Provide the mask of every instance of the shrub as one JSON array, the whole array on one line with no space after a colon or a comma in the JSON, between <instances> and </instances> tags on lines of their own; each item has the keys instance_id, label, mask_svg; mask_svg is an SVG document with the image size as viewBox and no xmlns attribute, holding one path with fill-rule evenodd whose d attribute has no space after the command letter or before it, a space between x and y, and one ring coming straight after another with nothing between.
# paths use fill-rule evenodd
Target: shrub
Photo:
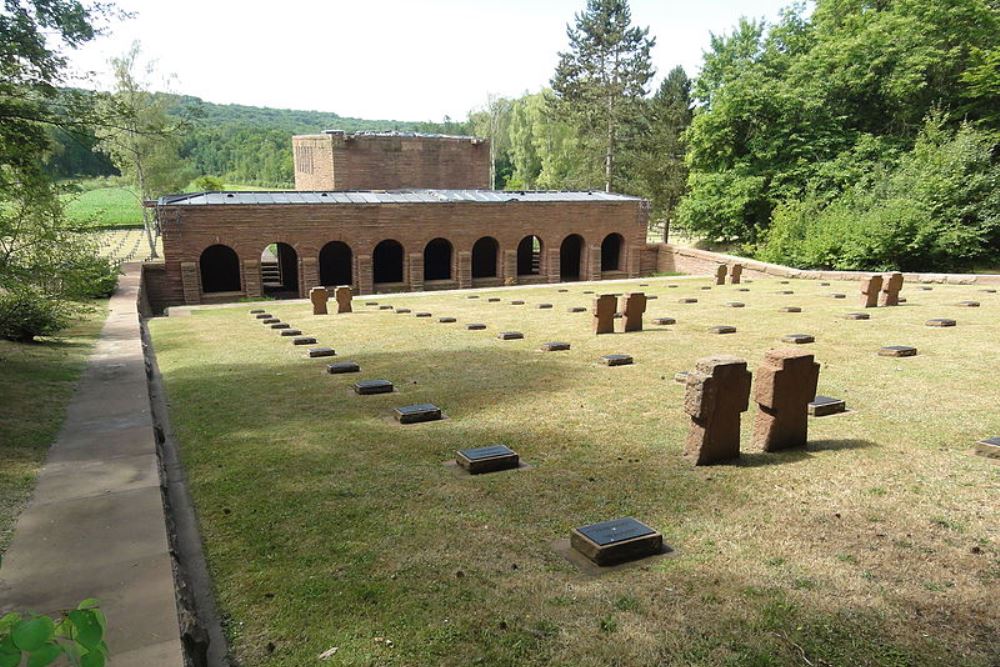
<instances>
[{"instance_id":1,"label":"shrub","mask_svg":"<svg viewBox=\"0 0 1000 667\"><path fill-rule=\"evenodd\" d=\"M72 264L63 275L65 292L75 298L80 299L105 298L110 297L117 285L120 273L118 265L109 259L95 254L85 254L75 258Z\"/></svg>"},{"instance_id":2,"label":"shrub","mask_svg":"<svg viewBox=\"0 0 1000 667\"><path fill-rule=\"evenodd\" d=\"M29 342L40 336L53 335L69 325L72 310L67 302L51 297L38 288L23 286L19 286L4 292L0 292L0 337L19 342Z\"/></svg>"},{"instance_id":3,"label":"shrub","mask_svg":"<svg viewBox=\"0 0 1000 667\"><path fill-rule=\"evenodd\" d=\"M220 191L226 189L222 179L211 175L202 175L192 181L192 185L196 191Z\"/></svg>"}]
</instances>

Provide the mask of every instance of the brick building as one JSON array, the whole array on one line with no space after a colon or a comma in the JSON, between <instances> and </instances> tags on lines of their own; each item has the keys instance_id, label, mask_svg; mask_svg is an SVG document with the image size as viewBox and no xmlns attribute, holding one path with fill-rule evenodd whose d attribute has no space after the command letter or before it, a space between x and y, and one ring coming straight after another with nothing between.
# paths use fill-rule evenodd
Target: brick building
<instances>
[{"instance_id":1,"label":"brick building","mask_svg":"<svg viewBox=\"0 0 1000 667\"><path fill-rule=\"evenodd\" d=\"M164 196L156 203L165 260L159 273L149 272L149 291L156 306L230 301L264 295L304 297L312 286L352 285L357 293L442 289L632 277L640 274L649 207L641 198L598 192L513 192L474 190L403 190L390 192L226 192Z\"/></svg>"},{"instance_id":2,"label":"brick building","mask_svg":"<svg viewBox=\"0 0 1000 667\"><path fill-rule=\"evenodd\" d=\"M294 136L292 140L296 191L327 190L392 190L410 188L449 189L490 189L490 140L478 137L389 132L362 132L351 134L331 129L323 134Z\"/></svg>"}]
</instances>

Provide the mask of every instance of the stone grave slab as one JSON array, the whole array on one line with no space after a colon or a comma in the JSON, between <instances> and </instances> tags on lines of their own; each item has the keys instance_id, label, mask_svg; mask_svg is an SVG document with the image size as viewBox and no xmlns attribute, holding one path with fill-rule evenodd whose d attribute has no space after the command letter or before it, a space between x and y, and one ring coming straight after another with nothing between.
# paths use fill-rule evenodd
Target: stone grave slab
<instances>
[{"instance_id":1,"label":"stone grave slab","mask_svg":"<svg viewBox=\"0 0 1000 667\"><path fill-rule=\"evenodd\" d=\"M844 299L846 298L846 294L840 293L835 293L828 295L830 298L835 299Z\"/></svg>"},{"instance_id":2,"label":"stone grave slab","mask_svg":"<svg viewBox=\"0 0 1000 667\"><path fill-rule=\"evenodd\" d=\"M633 363L633 358L631 355L623 354L609 354L601 357L600 361L603 365L612 366L616 366L629 365Z\"/></svg>"},{"instance_id":3,"label":"stone grave slab","mask_svg":"<svg viewBox=\"0 0 1000 667\"><path fill-rule=\"evenodd\" d=\"M897 303L901 304L907 302L907 299L902 297L900 297L897 299Z\"/></svg>"},{"instance_id":4,"label":"stone grave slab","mask_svg":"<svg viewBox=\"0 0 1000 667\"><path fill-rule=\"evenodd\" d=\"M287 329L291 328L289 323L278 322L268 325L273 330L278 330Z\"/></svg>"},{"instance_id":5,"label":"stone grave slab","mask_svg":"<svg viewBox=\"0 0 1000 667\"><path fill-rule=\"evenodd\" d=\"M815 338L813 335L800 333L795 333L782 336L782 342L796 344L806 344L815 342Z\"/></svg>"},{"instance_id":6,"label":"stone grave slab","mask_svg":"<svg viewBox=\"0 0 1000 667\"><path fill-rule=\"evenodd\" d=\"M745 307L745 303L741 302L737 302L733 301L734 302L728 302L725 304L727 307L736 308L743 308Z\"/></svg>"},{"instance_id":7,"label":"stone grave slab","mask_svg":"<svg viewBox=\"0 0 1000 667\"><path fill-rule=\"evenodd\" d=\"M646 298L647 302L649 300L655 300L659 298L657 295L647 295Z\"/></svg>"},{"instance_id":8,"label":"stone grave slab","mask_svg":"<svg viewBox=\"0 0 1000 667\"><path fill-rule=\"evenodd\" d=\"M744 288L737 288L736 292L737 291L742 292L748 292L751 290L748 288L742 287Z\"/></svg>"},{"instance_id":9,"label":"stone grave slab","mask_svg":"<svg viewBox=\"0 0 1000 667\"><path fill-rule=\"evenodd\" d=\"M782 295L790 295L794 294L794 291L790 290L779 290L775 292L775 294Z\"/></svg>"},{"instance_id":10,"label":"stone grave slab","mask_svg":"<svg viewBox=\"0 0 1000 667\"><path fill-rule=\"evenodd\" d=\"M642 283L637 286L641 287L649 287L649 284L647 283Z\"/></svg>"},{"instance_id":11,"label":"stone grave slab","mask_svg":"<svg viewBox=\"0 0 1000 667\"><path fill-rule=\"evenodd\" d=\"M416 314L415 312L415 317L420 318L428 318L432 317L432 313L428 312L417 312Z\"/></svg>"},{"instance_id":12,"label":"stone grave slab","mask_svg":"<svg viewBox=\"0 0 1000 667\"><path fill-rule=\"evenodd\" d=\"M688 371L681 371L674 374L673 379L674 382L680 384L685 385L688 377L691 373Z\"/></svg>"},{"instance_id":13,"label":"stone grave slab","mask_svg":"<svg viewBox=\"0 0 1000 667\"><path fill-rule=\"evenodd\" d=\"M870 314L862 312L853 312L843 315L844 319L851 320L870 320Z\"/></svg>"},{"instance_id":14,"label":"stone grave slab","mask_svg":"<svg viewBox=\"0 0 1000 667\"><path fill-rule=\"evenodd\" d=\"M957 321L953 319L943 318L936 318L925 321L926 326L933 327L953 327L957 325Z\"/></svg>"},{"instance_id":15,"label":"stone grave slab","mask_svg":"<svg viewBox=\"0 0 1000 667\"><path fill-rule=\"evenodd\" d=\"M932 291L933 289L932 287L928 286L916 286L915 289L922 291Z\"/></svg>"},{"instance_id":16,"label":"stone grave slab","mask_svg":"<svg viewBox=\"0 0 1000 667\"><path fill-rule=\"evenodd\" d=\"M478 295L474 295L474 294L472 295L467 295L466 299L478 299L481 297Z\"/></svg>"},{"instance_id":17,"label":"stone grave slab","mask_svg":"<svg viewBox=\"0 0 1000 667\"><path fill-rule=\"evenodd\" d=\"M975 451L976 454L989 458L1000 459L1000 437L992 437L980 441L976 444Z\"/></svg>"},{"instance_id":18,"label":"stone grave slab","mask_svg":"<svg viewBox=\"0 0 1000 667\"><path fill-rule=\"evenodd\" d=\"M283 337L299 336L303 335L302 334L301 330L288 328L289 329L284 329L279 331L279 335Z\"/></svg>"},{"instance_id":19,"label":"stone grave slab","mask_svg":"<svg viewBox=\"0 0 1000 667\"><path fill-rule=\"evenodd\" d=\"M846 405L845 400L827 396L816 395L815 399L808 404L808 415L816 417L829 416L829 415L841 413L846 411Z\"/></svg>"},{"instance_id":20,"label":"stone grave slab","mask_svg":"<svg viewBox=\"0 0 1000 667\"><path fill-rule=\"evenodd\" d=\"M407 308L396 308L394 313L401 314L407 314L411 312L411 309Z\"/></svg>"},{"instance_id":21,"label":"stone grave slab","mask_svg":"<svg viewBox=\"0 0 1000 667\"><path fill-rule=\"evenodd\" d=\"M280 319L272 317L270 317L266 319L261 319L260 322L264 325L269 325L273 324L280 323Z\"/></svg>"},{"instance_id":22,"label":"stone grave slab","mask_svg":"<svg viewBox=\"0 0 1000 667\"><path fill-rule=\"evenodd\" d=\"M670 289L678 288L678 285L674 284L669 284L668 283L667 288Z\"/></svg>"},{"instance_id":23,"label":"stone grave slab","mask_svg":"<svg viewBox=\"0 0 1000 667\"><path fill-rule=\"evenodd\" d=\"M574 307L569 307L566 312L575 313L587 312L588 309L585 307L578 306Z\"/></svg>"},{"instance_id":24,"label":"stone grave slab","mask_svg":"<svg viewBox=\"0 0 1000 667\"><path fill-rule=\"evenodd\" d=\"M878 353L879 356L894 357L908 357L917 355L917 348L911 346L895 345L890 346L881 347Z\"/></svg>"},{"instance_id":25,"label":"stone grave slab","mask_svg":"<svg viewBox=\"0 0 1000 667\"><path fill-rule=\"evenodd\" d=\"M524 305L525 302L522 300L513 300L509 303L512 305Z\"/></svg>"},{"instance_id":26,"label":"stone grave slab","mask_svg":"<svg viewBox=\"0 0 1000 667\"><path fill-rule=\"evenodd\" d=\"M498 297L491 297L487 299L488 302L493 303L499 302L502 300Z\"/></svg>"},{"instance_id":27,"label":"stone grave slab","mask_svg":"<svg viewBox=\"0 0 1000 667\"><path fill-rule=\"evenodd\" d=\"M523 339L525 335L521 332L515 331L505 331L497 334L497 338L501 340L514 340Z\"/></svg>"},{"instance_id":28,"label":"stone grave slab","mask_svg":"<svg viewBox=\"0 0 1000 667\"><path fill-rule=\"evenodd\" d=\"M652 321L653 324L663 326L676 324L675 318L667 317L662 317L658 318L654 318Z\"/></svg>"},{"instance_id":29,"label":"stone grave slab","mask_svg":"<svg viewBox=\"0 0 1000 667\"><path fill-rule=\"evenodd\" d=\"M831 285L830 284L829 282L820 282L819 285L823 287L827 287Z\"/></svg>"},{"instance_id":30,"label":"stone grave slab","mask_svg":"<svg viewBox=\"0 0 1000 667\"><path fill-rule=\"evenodd\" d=\"M272 315L268 313L262 311L255 314L255 318L259 320L270 319L272 318Z\"/></svg>"},{"instance_id":31,"label":"stone grave slab","mask_svg":"<svg viewBox=\"0 0 1000 667\"><path fill-rule=\"evenodd\" d=\"M569 292L569 290L564 288L562 289L561 289L556 290L560 293L565 293Z\"/></svg>"},{"instance_id":32,"label":"stone grave slab","mask_svg":"<svg viewBox=\"0 0 1000 667\"><path fill-rule=\"evenodd\" d=\"M548 303L542 303L537 305L538 310L539 309L550 309L553 307L552 304Z\"/></svg>"},{"instance_id":33,"label":"stone grave slab","mask_svg":"<svg viewBox=\"0 0 1000 667\"><path fill-rule=\"evenodd\" d=\"M445 316L444 317L440 317L438 320L439 323L454 323L457 321L455 317Z\"/></svg>"},{"instance_id":34,"label":"stone grave slab","mask_svg":"<svg viewBox=\"0 0 1000 667\"><path fill-rule=\"evenodd\" d=\"M986 288L984 289L979 289L978 291L982 293L992 294L996 294L998 290L990 288Z\"/></svg>"},{"instance_id":35,"label":"stone grave slab","mask_svg":"<svg viewBox=\"0 0 1000 667\"><path fill-rule=\"evenodd\" d=\"M384 379L374 379L370 380L363 380L356 382L353 386L355 393L359 395L371 395L389 393L394 392L394 386L392 382Z\"/></svg>"},{"instance_id":36,"label":"stone grave slab","mask_svg":"<svg viewBox=\"0 0 1000 667\"><path fill-rule=\"evenodd\" d=\"M437 406L427 403L422 403L399 407L394 410L394 415L397 421L402 424L408 424L439 420L442 418L442 412Z\"/></svg>"},{"instance_id":37,"label":"stone grave slab","mask_svg":"<svg viewBox=\"0 0 1000 667\"><path fill-rule=\"evenodd\" d=\"M365 305L368 306L377 306L378 304L378 302L373 301L372 301L365 302Z\"/></svg>"},{"instance_id":38,"label":"stone grave slab","mask_svg":"<svg viewBox=\"0 0 1000 667\"><path fill-rule=\"evenodd\" d=\"M572 548L596 564L602 566L615 564L638 559L660 553L663 547L662 535L648 526L631 517L625 517L574 528L571 532L570 541Z\"/></svg>"},{"instance_id":39,"label":"stone grave slab","mask_svg":"<svg viewBox=\"0 0 1000 667\"><path fill-rule=\"evenodd\" d=\"M519 455L504 444L497 444L483 447L465 449L456 451L456 463L471 474L480 474L518 468L520 464Z\"/></svg>"},{"instance_id":40,"label":"stone grave slab","mask_svg":"<svg viewBox=\"0 0 1000 667\"><path fill-rule=\"evenodd\" d=\"M780 309L780 312L793 313L801 313L803 308L796 306L787 306Z\"/></svg>"},{"instance_id":41,"label":"stone grave slab","mask_svg":"<svg viewBox=\"0 0 1000 667\"><path fill-rule=\"evenodd\" d=\"M297 336L299 337L294 337L292 341L294 345L298 346L303 345L313 345L317 343L316 338L311 336Z\"/></svg>"},{"instance_id":42,"label":"stone grave slab","mask_svg":"<svg viewBox=\"0 0 1000 667\"><path fill-rule=\"evenodd\" d=\"M970 301L962 301L955 304L961 307L980 307L980 302L974 301L968 300Z\"/></svg>"},{"instance_id":43,"label":"stone grave slab","mask_svg":"<svg viewBox=\"0 0 1000 667\"><path fill-rule=\"evenodd\" d=\"M685 297L687 298L683 298L679 299L678 303L685 304L693 304L698 302L698 298Z\"/></svg>"},{"instance_id":44,"label":"stone grave slab","mask_svg":"<svg viewBox=\"0 0 1000 667\"><path fill-rule=\"evenodd\" d=\"M586 290L581 293L589 295L596 293L592 290Z\"/></svg>"},{"instance_id":45,"label":"stone grave slab","mask_svg":"<svg viewBox=\"0 0 1000 667\"><path fill-rule=\"evenodd\" d=\"M308 357L313 358L327 357L331 356L335 356L335 349L328 347L318 347L314 348L310 348L307 353Z\"/></svg>"},{"instance_id":46,"label":"stone grave slab","mask_svg":"<svg viewBox=\"0 0 1000 667\"><path fill-rule=\"evenodd\" d=\"M790 281L788 280L782 280L777 282L779 283L777 284L781 284L785 285L790 284Z\"/></svg>"},{"instance_id":47,"label":"stone grave slab","mask_svg":"<svg viewBox=\"0 0 1000 667\"><path fill-rule=\"evenodd\" d=\"M570 343L555 341L543 343L539 350L546 352L563 351L570 350L571 346Z\"/></svg>"},{"instance_id":48,"label":"stone grave slab","mask_svg":"<svg viewBox=\"0 0 1000 667\"><path fill-rule=\"evenodd\" d=\"M468 330L486 330L486 325L482 323L469 323L464 326Z\"/></svg>"},{"instance_id":49,"label":"stone grave slab","mask_svg":"<svg viewBox=\"0 0 1000 667\"><path fill-rule=\"evenodd\" d=\"M360 372L360 366L356 362L350 361L344 361L327 365L327 372L330 374L339 374Z\"/></svg>"},{"instance_id":50,"label":"stone grave slab","mask_svg":"<svg viewBox=\"0 0 1000 667\"><path fill-rule=\"evenodd\" d=\"M709 328L708 331L709 333L718 334L727 334L736 333L737 330L735 326L727 325L718 325Z\"/></svg>"},{"instance_id":51,"label":"stone grave slab","mask_svg":"<svg viewBox=\"0 0 1000 667\"><path fill-rule=\"evenodd\" d=\"M712 286L701 286L699 289L704 291L713 289L712 288Z\"/></svg>"},{"instance_id":52,"label":"stone grave slab","mask_svg":"<svg viewBox=\"0 0 1000 667\"><path fill-rule=\"evenodd\" d=\"M265 310L261 309L251 309L249 312L254 315L265 314L266 312Z\"/></svg>"},{"instance_id":53,"label":"stone grave slab","mask_svg":"<svg viewBox=\"0 0 1000 667\"><path fill-rule=\"evenodd\" d=\"M393 307L391 305L385 304L379 306L379 310L391 310Z\"/></svg>"}]
</instances>

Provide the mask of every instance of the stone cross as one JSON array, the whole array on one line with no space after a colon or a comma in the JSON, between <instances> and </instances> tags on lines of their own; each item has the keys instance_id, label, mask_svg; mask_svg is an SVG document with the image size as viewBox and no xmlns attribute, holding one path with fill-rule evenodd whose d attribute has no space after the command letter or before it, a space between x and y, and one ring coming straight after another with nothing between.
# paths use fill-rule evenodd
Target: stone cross
<instances>
[{"instance_id":1,"label":"stone cross","mask_svg":"<svg viewBox=\"0 0 1000 667\"><path fill-rule=\"evenodd\" d=\"M623 327L624 332L642 331L643 325L642 318L647 306L647 298L645 294L641 292L624 294L619 300L619 311L623 313Z\"/></svg>"},{"instance_id":2,"label":"stone cross","mask_svg":"<svg viewBox=\"0 0 1000 667\"><path fill-rule=\"evenodd\" d=\"M763 365L757 370L757 379L754 390L754 399L759 405L754 427L753 444L768 452L803 446L807 444L808 404L815 399L820 368L813 355L791 349L768 350Z\"/></svg>"},{"instance_id":3,"label":"stone cross","mask_svg":"<svg viewBox=\"0 0 1000 667\"><path fill-rule=\"evenodd\" d=\"M741 276L743 269L742 264L736 263L730 269L730 280L731 284L741 284Z\"/></svg>"},{"instance_id":4,"label":"stone cross","mask_svg":"<svg viewBox=\"0 0 1000 667\"><path fill-rule=\"evenodd\" d=\"M862 279L860 285L860 290L861 294L860 305L865 308L872 308L878 306L879 294L882 288L883 280L882 275L874 275Z\"/></svg>"},{"instance_id":5,"label":"stone cross","mask_svg":"<svg viewBox=\"0 0 1000 667\"><path fill-rule=\"evenodd\" d=\"M885 306L897 306L899 303L899 296L904 280L903 275L898 272L892 272L886 276L883 283L880 301L880 305Z\"/></svg>"},{"instance_id":6,"label":"stone cross","mask_svg":"<svg viewBox=\"0 0 1000 667\"><path fill-rule=\"evenodd\" d=\"M335 296L338 306L337 313L347 313L352 312L352 292L350 286L338 286L335 290Z\"/></svg>"},{"instance_id":7,"label":"stone cross","mask_svg":"<svg viewBox=\"0 0 1000 667\"><path fill-rule=\"evenodd\" d=\"M724 285L727 272L727 265L718 265L716 271L716 285Z\"/></svg>"},{"instance_id":8,"label":"stone cross","mask_svg":"<svg viewBox=\"0 0 1000 667\"><path fill-rule=\"evenodd\" d=\"M604 294L594 299L594 303L592 312L594 317L593 324L595 334L606 334L614 332L614 318L616 310L616 297L611 294Z\"/></svg>"},{"instance_id":9,"label":"stone cross","mask_svg":"<svg viewBox=\"0 0 1000 667\"><path fill-rule=\"evenodd\" d=\"M751 379L746 360L734 356L718 355L699 359L696 363L696 370L686 375L684 410L692 418L685 446L684 455L694 460L695 465L708 465L740 457L740 414L748 409Z\"/></svg>"},{"instance_id":10,"label":"stone cross","mask_svg":"<svg viewBox=\"0 0 1000 667\"><path fill-rule=\"evenodd\" d=\"M310 289L309 295L313 308L313 315L323 315L328 314L327 306L328 292L325 287L315 287Z\"/></svg>"}]
</instances>

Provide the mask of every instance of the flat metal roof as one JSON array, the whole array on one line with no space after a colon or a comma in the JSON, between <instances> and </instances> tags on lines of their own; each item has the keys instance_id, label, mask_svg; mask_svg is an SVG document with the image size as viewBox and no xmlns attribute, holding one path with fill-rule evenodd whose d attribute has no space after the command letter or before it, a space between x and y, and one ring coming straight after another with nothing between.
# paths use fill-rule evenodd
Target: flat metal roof
<instances>
[{"instance_id":1,"label":"flat metal roof","mask_svg":"<svg viewBox=\"0 0 1000 667\"><path fill-rule=\"evenodd\" d=\"M162 196L157 201L157 206L251 205L308 205L331 204L366 204L370 205L414 203L495 203L518 202L536 203L567 202L612 202L641 201L640 197L599 191L520 191L408 189L388 191L228 191L192 193Z\"/></svg>"}]
</instances>

